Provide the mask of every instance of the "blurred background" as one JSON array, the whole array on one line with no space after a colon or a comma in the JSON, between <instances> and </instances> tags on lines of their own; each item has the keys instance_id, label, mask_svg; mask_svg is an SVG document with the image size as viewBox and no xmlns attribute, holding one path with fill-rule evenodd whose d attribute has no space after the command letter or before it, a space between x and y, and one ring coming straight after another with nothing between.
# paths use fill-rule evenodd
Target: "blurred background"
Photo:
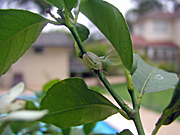
<instances>
[{"instance_id":1,"label":"blurred background","mask_svg":"<svg viewBox=\"0 0 180 135\"><path fill-rule=\"evenodd\" d=\"M125 18L130 31L134 52L140 54L143 59L149 64L166 70L170 72L180 73L180 53L179 49L180 45L180 0L106 0L117 7L121 11ZM40 90L45 83L53 79L59 79L61 80L70 77L80 77L84 78L91 88L104 94L108 93L98 80L97 76L93 73L91 69L85 66L82 60L77 57L74 50L74 40L69 31L63 26L55 26L48 24L30 49L14 64L12 66L8 72L0 78L0 92L8 89L21 81L25 82L27 88L36 90ZM112 45L110 43L98 29L84 16L81 13L77 21L89 28L90 32L89 38L84 43L85 48L89 51L92 51L100 57L105 55L113 49ZM52 13L56 16L57 8L53 7L42 0L0 0L0 9L8 9L12 8L29 10L33 12L38 13L47 18L52 19L49 15L45 14L45 9L50 8ZM130 98L126 89L126 80L123 69L121 65L114 66L103 63L103 69L111 75L107 76L117 93L121 95L123 99L130 101ZM166 91L155 93L145 94L142 100L142 105L147 108L161 113L170 101L173 90L168 91ZM164 134L168 134L167 130ZM172 134L180 134L176 132Z\"/></svg>"},{"instance_id":2,"label":"blurred background","mask_svg":"<svg viewBox=\"0 0 180 135\"><path fill-rule=\"evenodd\" d=\"M150 64L171 72L180 73L180 67L179 52L180 40L179 38L180 34L180 0L129 0L125 1L121 0L109 0L108 2L112 3L121 11L125 18L130 29L134 52L139 53L144 60ZM21 81L25 82L27 87L38 89L46 82L52 79L57 78L62 79L76 76L85 78L94 76L91 69L86 67L83 62L83 61L77 58L74 51L74 40L67 29L63 26L58 27L49 24L44 28L43 32L29 50L25 54L25 55L16 62L7 73L0 78L0 88L7 88L16 84ZM90 30L89 38L83 43L86 49L95 53L99 56L104 56L113 49L112 45L108 41L103 35L87 18L80 14L78 21L79 22L87 26ZM52 19L49 15L45 14L45 9L50 8L53 14L56 16L56 9L42 0L0 0L0 8L4 9L11 8L29 10L36 13L39 13L43 16ZM122 76L124 72L120 65L118 66L113 66L103 63L104 70L113 76Z\"/></svg>"}]
</instances>

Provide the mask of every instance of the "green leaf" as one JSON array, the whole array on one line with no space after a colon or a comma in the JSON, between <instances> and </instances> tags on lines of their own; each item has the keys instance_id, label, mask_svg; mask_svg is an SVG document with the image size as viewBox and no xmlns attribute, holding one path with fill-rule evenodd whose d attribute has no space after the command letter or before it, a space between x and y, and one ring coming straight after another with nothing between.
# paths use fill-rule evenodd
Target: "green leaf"
<instances>
[{"instance_id":1,"label":"green leaf","mask_svg":"<svg viewBox=\"0 0 180 135\"><path fill-rule=\"evenodd\" d=\"M70 10L71 12L71 10L75 5L77 2L77 0L64 0L66 6L69 12Z\"/></svg>"},{"instance_id":2,"label":"green leaf","mask_svg":"<svg viewBox=\"0 0 180 135\"><path fill-rule=\"evenodd\" d=\"M80 12L81 12L93 22L106 37L112 44L118 53L121 58L124 65L129 71L131 70L133 62L133 53L132 44L128 27L124 18L120 11L115 7L112 5L102 0L89 0L86 2L82 1L83 3L82 5L81 3Z\"/></svg>"},{"instance_id":3,"label":"green leaf","mask_svg":"<svg viewBox=\"0 0 180 135\"><path fill-rule=\"evenodd\" d=\"M175 88L176 82L177 84L178 79L177 75L174 73L170 73L165 71L161 69L159 69L155 67L153 67L144 62L141 57L137 54L135 54L134 57L135 60L133 61L137 61L137 68L133 75L132 76L132 80L134 85L138 90L139 92L143 94L146 93L159 92L165 90L172 89L170 88Z\"/></svg>"},{"instance_id":4,"label":"green leaf","mask_svg":"<svg viewBox=\"0 0 180 135\"><path fill-rule=\"evenodd\" d=\"M13 132L16 134L26 128L30 128L38 125L40 123L36 121L35 122L31 122L19 121L14 121L10 123L10 126Z\"/></svg>"},{"instance_id":5,"label":"green leaf","mask_svg":"<svg viewBox=\"0 0 180 135\"><path fill-rule=\"evenodd\" d=\"M63 9L63 0L45 0L46 2L58 8L59 9Z\"/></svg>"},{"instance_id":6,"label":"green leaf","mask_svg":"<svg viewBox=\"0 0 180 135\"><path fill-rule=\"evenodd\" d=\"M131 75L133 75L137 68L138 62L136 58L135 57L134 55L133 65L132 68L130 72Z\"/></svg>"},{"instance_id":7,"label":"green leaf","mask_svg":"<svg viewBox=\"0 0 180 135\"><path fill-rule=\"evenodd\" d=\"M128 129L123 130L122 132L118 133L115 134L117 135L133 135L133 133Z\"/></svg>"},{"instance_id":8,"label":"green leaf","mask_svg":"<svg viewBox=\"0 0 180 135\"><path fill-rule=\"evenodd\" d=\"M48 22L48 20L37 14L28 11L22 10L16 10L10 9L8 10L0 10L0 55L0 76L6 73L13 63L14 63L26 52L35 41L39 35L43 28Z\"/></svg>"},{"instance_id":9,"label":"green leaf","mask_svg":"<svg viewBox=\"0 0 180 135\"><path fill-rule=\"evenodd\" d=\"M60 81L59 79L54 79L50 81L43 85L42 91L46 91L44 92L48 91L48 89L54 85L56 83Z\"/></svg>"},{"instance_id":10,"label":"green leaf","mask_svg":"<svg viewBox=\"0 0 180 135\"><path fill-rule=\"evenodd\" d=\"M170 103L169 104L164 110L162 115L159 119L156 125L167 125L173 122L180 114L180 79L173 94L173 96Z\"/></svg>"},{"instance_id":11,"label":"green leaf","mask_svg":"<svg viewBox=\"0 0 180 135\"><path fill-rule=\"evenodd\" d=\"M77 32L79 35L82 42L86 40L88 37L90 33L88 28L83 25L79 23L77 23L76 26Z\"/></svg>"},{"instance_id":12,"label":"green leaf","mask_svg":"<svg viewBox=\"0 0 180 135\"><path fill-rule=\"evenodd\" d=\"M63 135L70 135L71 129L72 128L65 128L67 129L62 129L62 131Z\"/></svg>"},{"instance_id":13,"label":"green leaf","mask_svg":"<svg viewBox=\"0 0 180 135\"><path fill-rule=\"evenodd\" d=\"M26 101L26 104L25 109L28 110L36 110L39 109L35 106L34 102L30 101Z\"/></svg>"},{"instance_id":14,"label":"green leaf","mask_svg":"<svg viewBox=\"0 0 180 135\"><path fill-rule=\"evenodd\" d=\"M92 129L96 126L96 122L90 122L92 123L88 123L83 126L83 130L85 134L86 135L88 135L94 130Z\"/></svg>"},{"instance_id":15,"label":"green leaf","mask_svg":"<svg viewBox=\"0 0 180 135\"><path fill-rule=\"evenodd\" d=\"M108 100L105 97L98 93L94 91L89 89L83 79L77 78L69 78L57 83L48 90L46 94L42 100L40 108L41 110L45 109L49 109L49 114L42 118L42 122L53 124L61 128L67 128L72 126L76 126L92 122L103 120L112 115L118 112L118 108L115 106Z\"/></svg>"}]
</instances>

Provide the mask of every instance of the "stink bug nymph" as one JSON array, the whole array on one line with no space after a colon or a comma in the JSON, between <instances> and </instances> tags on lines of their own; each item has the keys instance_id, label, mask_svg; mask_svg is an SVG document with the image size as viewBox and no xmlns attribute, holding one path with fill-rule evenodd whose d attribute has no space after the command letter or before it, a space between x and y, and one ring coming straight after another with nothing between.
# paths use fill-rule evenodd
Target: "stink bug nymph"
<instances>
[{"instance_id":1,"label":"stink bug nymph","mask_svg":"<svg viewBox=\"0 0 180 135\"><path fill-rule=\"evenodd\" d=\"M102 63L99 57L95 54L91 52L85 52L87 53L83 54L83 60L86 66L88 66L88 67L93 69L96 70L102 70Z\"/></svg>"},{"instance_id":2,"label":"stink bug nymph","mask_svg":"<svg viewBox=\"0 0 180 135\"><path fill-rule=\"evenodd\" d=\"M103 70L102 63L101 59L95 54L91 52L85 52L87 53L83 54L83 60L86 66L87 66L93 70L99 70L105 72Z\"/></svg>"}]
</instances>

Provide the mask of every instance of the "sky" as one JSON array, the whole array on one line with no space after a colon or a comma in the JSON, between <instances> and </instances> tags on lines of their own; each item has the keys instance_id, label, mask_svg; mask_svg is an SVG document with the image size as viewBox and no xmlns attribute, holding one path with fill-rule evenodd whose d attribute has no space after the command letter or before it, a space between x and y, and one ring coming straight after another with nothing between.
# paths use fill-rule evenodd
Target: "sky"
<instances>
[{"instance_id":1,"label":"sky","mask_svg":"<svg viewBox=\"0 0 180 135\"><path fill-rule=\"evenodd\" d=\"M106 1L117 7L124 16L125 14L128 10L133 8L134 6L132 2L129 2L132 0L104 0ZM92 25L89 21L84 15L80 14L78 17L78 22L88 27L90 24ZM67 28L64 28L60 27L62 28L57 28L57 26L53 26L52 24L48 24L44 29L43 31L46 32L52 31L60 29L60 30L64 29L64 30ZM52 19L50 16L49 19ZM93 30L91 31L95 31L97 30ZM56 11L56 10L54 11L55 13ZM53 13L53 11L51 12Z\"/></svg>"}]
</instances>

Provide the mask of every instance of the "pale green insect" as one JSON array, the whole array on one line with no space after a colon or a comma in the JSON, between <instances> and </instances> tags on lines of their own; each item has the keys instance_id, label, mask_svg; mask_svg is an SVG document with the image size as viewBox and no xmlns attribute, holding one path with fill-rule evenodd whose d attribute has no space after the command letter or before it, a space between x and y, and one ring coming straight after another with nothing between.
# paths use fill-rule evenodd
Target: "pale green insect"
<instances>
[{"instance_id":1,"label":"pale green insect","mask_svg":"<svg viewBox=\"0 0 180 135\"><path fill-rule=\"evenodd\" d=\"M94 70L101 70L102 71L103 70L102 65L101 59L95 54L91 52L85 52L87 53L83 54L83 60L86 66L88 66L88 67L93 69Z\"/></svg>"},{"instance_id":2,"label":"pale green insect","mask_svg":"<svg viewBox=\"0 0 180 135\"><path fill-rule=\"evenodd\" d=\"M111 51L107 54L105 56L101 56L100 58L103 63L107 63L108 65L115 66L122 64L121 58L120 57L118 53L116 52L118 51L113 50Z\"/></svg>"}]
</instances>

